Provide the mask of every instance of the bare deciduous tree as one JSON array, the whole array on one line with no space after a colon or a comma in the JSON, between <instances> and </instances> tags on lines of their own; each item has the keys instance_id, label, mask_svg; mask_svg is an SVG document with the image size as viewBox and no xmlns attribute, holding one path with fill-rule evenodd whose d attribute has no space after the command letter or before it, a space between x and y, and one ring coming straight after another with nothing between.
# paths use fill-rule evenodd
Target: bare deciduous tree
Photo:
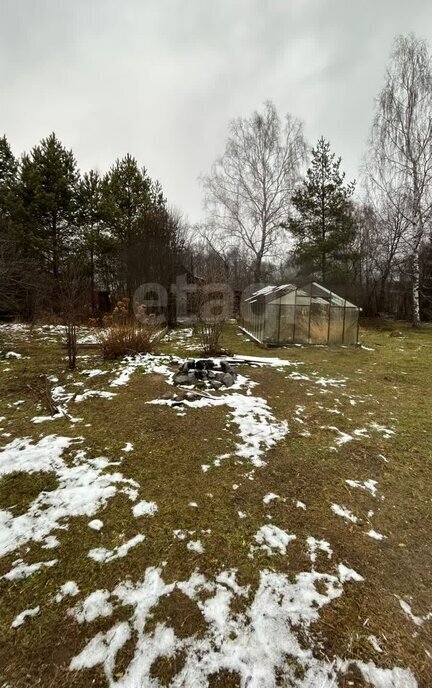
<instances>
[{"instance_id":1,"label":"bare deciduous tree","mask_svg":"<svg viewBox=\"0 0 432 688\"><path fill-rule=\"evenodd\" d=\"M370 164L372 181L383 193L390 204L402 214L405 224L402 240L410 257L412 292L412 326L420 325L420 279L419 258L426 225L431 216L432 206L432 62L425 42L411 35L397 37L391 57L391 63L387 72L385 85L379 96L372 130Z\"/></svg>"},{"instance_id":2,"label":"bare deciduous tree","mask_svg":"<svg viewBox=\"0 0 432 688\"><path fill-rule=\"evenodd\" d=\"M65 327L65 336L68 355L68 366L71 370L75 369L78 345L77 344L77 326L84 316L90 290L90 281L84 265L78 261L71 263L65 268L59 283L59 296L61 312Z\"/></svg>"},{"instance_id":3,"label":"bare deciduous tree","mask_svg":"<svg viewBox=\"0 0 432 688\"><path fill-rule=\"evenodd\" d=\"M245 246L252 260L252 268L255 281L260 281L263 259L274 251L282 232L281 225L288 215L291 197L306 155L306 147L301 123L287 114L283 125L272 102L267 102L262 113L256 111L247 119L239 118L230 123L230 133L223 155L216 160L209 175L202 179L206 195L206 204L209 215L209 229L215 242L218 238L223 243L226 251L227 244Z\"/></svg>"}]
</instances>

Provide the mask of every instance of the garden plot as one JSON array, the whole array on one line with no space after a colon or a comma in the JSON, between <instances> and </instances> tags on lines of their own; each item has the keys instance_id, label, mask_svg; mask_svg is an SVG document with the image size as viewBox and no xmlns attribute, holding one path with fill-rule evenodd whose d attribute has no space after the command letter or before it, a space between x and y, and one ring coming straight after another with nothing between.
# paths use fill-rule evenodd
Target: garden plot
<instances>
[{"instance_id":1,"label":"garden plot","mask_svg":"<svg viewBox=\"0 0 432 688\"><path fill-rule=\"evenodd\" d=\"M59 379L59 366L44 365L65 414L51 423L31 423L36 415L35 400L16 390L17 371L45 357L45 346L55 347L55 332L49 330L50 342L40 338L29 347L12 346L24 357L11 361L0 409L2 424L9 434L0 450L0 581L3 603L0 615L5 651L0 650L0 684L21 688L30 678L34 684L79 687L191 686L269 688L279 684L301 688L330 688L347 685L404 688L427 685L432 604L423 585L429 570L421 552L409 548L419 539L399 521L399 504L422 506L420 493L412 503L393 487L400 460L403 416L380 388L362 388L356 372L359 362L340 371L305 348L289 352L290 360L240 351L237 381L228 389L180 394L172 383L179 358L167 341L159 355L141 355L108 366L94 355L70 377ZM376 354L368 349L342 355L363 356L361 366L367 379L366 362ZM428 535L415 523L424 544ZM185 337L192 350L193 335Z\"/></svg>"}]
</instances>

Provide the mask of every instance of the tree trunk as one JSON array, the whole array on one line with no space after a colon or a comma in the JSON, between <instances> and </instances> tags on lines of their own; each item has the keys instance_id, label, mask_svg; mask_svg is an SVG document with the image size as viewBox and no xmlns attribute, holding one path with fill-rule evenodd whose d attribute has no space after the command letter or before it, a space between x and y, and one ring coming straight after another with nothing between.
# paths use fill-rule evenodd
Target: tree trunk
<instances>
[{"instance_id":1,"label":"tree trunk","mask_svg":"<svg viewBox=\"0 0 432 688\"><path fill-rule=\"evenodd\" d=\"M92 317L94 318L96 314L96 305L95 282L95 259L94 255L93 234L93 228L91 229L92 235L90 247L90 277L91 299L91 309Z\"/></svg>"},{"instance_id":2,"label":"tree trunk","mask_svg":"<svg viewBox=\"0 0 432 688\"><path fill-rule=\"evenodd\" d=\"M420 277L419 254L419 248L416 248L412 258L412 326L415 328L419 328L421 323L420 318L420 308L419 297Z\"/></svg>"},{"instance_id":3,"label":"tree trunk","mask_svg":"<svg viewBox=\"0 0 432 688\"><path fill-rule=\"evenodd\" d=\"M257 257L255 262L253 271L254 277L254 281L257 283L261 281L261 263L262 259L261 257Z\"/></svg>"}]
</instances>

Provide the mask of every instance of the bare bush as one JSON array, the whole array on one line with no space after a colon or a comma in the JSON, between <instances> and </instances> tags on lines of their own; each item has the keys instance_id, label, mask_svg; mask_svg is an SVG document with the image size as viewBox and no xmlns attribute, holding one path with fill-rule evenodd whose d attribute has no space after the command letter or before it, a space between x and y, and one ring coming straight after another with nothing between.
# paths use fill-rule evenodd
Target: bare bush
<instances>
[{"instance_id":1,"label":"bare bush","mask_svg":"<svg viewBox=\"0 0 432 688\"><path fill-rule=\"evenodd\" d=\"M59 293L61 314L61 318L65 327L65 335L69 369L75 369L76 365L77 349L77 325L84 317L89 289L89 280L84 265L78 261L67 266L63 274L59 280Z\"/></svg>"},{"instance_id":2,"label":"bare bush","mask_svg":"<svg viewBox=\"0 0 432 688\"><path fill-rule=\"evenodd\" d=\"M196 324L195 329L200 342L200 349L204 355L218 355L222 353L222 349L220 345L220 339L223 331L224 321L207 322L200 320Z\"/></svg>"},{"instance_id":3,"label":"bare bush","mask_svg":"<svg viewBox=\"0 0 432 688\"><path fill-rule=\"evenodd\" d=\"M98 337L101 346L104 359L112 360L128 355L134 355L140 353L149 353L153 351L157 343L165 332L152 314L146 316L145 307L141 307L139 321L128 313L129 300L127 297L118 302L111 315L105 317L103 321L104 327Z\"/></svg>"}]
</instances>

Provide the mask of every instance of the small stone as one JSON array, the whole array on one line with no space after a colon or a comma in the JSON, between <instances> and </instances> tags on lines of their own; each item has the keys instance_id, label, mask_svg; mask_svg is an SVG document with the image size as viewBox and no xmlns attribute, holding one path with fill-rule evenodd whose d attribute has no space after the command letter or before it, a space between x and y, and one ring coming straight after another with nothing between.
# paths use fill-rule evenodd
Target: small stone
<instances>
[{"instance_id":1,"label":"small stone","mask_svg":"<svg viewBox=\"0 0 432 688\"><path fill-rule=\"evenodd\" d=\"M217 389L221 388L223 384L221 381L214 379L210 381L210 384L212 388Z\"/></svg>"},{"instance_id":2,"label":"small stone","mask_svg":"<svg viewBox=\"0 0 432 688\"><path fill-rule=\"evenodd\" d=\"M224 374L222 380L223 384L228 387L232 385L234 382L234 377L230 372L229 374L228 372Z\"/></svg>"},{"instance_id":3,"label":"small stone","mask_svg":"<svg viewBox=\"0 0 432 688\"><path fill-rule=\"evenodd\" d=\"M199 398L200 400L200 395L197 394L192 392L187 392L185 396L186 400L189 401L197 401Z\"/></svg>"},{"instance_id":4,"label":"small stone","mask_svg":"<svg viewBox=\"0 0 432 688\"><path fill-rule=\"evenodd\" d=\"M189 376L181 373L180 374L176 374L173 381L175 385L188 384L189 380Z\"/></svg>"}]
</instances>

